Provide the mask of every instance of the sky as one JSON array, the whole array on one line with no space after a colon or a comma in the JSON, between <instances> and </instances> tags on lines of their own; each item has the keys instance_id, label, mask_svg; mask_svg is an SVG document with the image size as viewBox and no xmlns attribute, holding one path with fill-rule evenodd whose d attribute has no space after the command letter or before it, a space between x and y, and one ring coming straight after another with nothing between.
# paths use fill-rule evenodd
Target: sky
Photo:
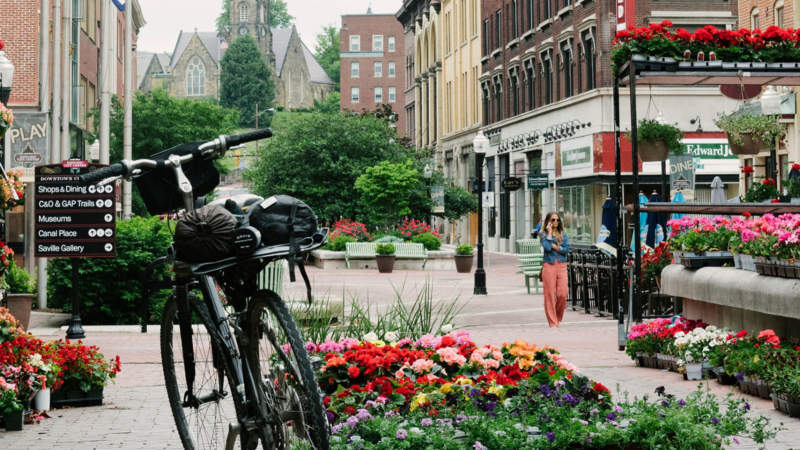
<instances>
[{"instance_id":1,"label":"sky","mask_svg":"<svg viewBox=\"0 0 800 450\"><path fill-rule=\"evenodd\" d=\"M152 52L172 52L180 31L192 31L196 28L200 31L215 31L215 22L222 9L222 0L138 0L147 23L140 31L137 50ZM402 0L285 0L290 14L295 17L294 22L304 43L313 50L316 43L316 35L320 33L325 25L335 25L338 29L341 25L341 14L363 14L371 4L374 14L395 14L402 5Z\"/></svg>"}]
</instances>

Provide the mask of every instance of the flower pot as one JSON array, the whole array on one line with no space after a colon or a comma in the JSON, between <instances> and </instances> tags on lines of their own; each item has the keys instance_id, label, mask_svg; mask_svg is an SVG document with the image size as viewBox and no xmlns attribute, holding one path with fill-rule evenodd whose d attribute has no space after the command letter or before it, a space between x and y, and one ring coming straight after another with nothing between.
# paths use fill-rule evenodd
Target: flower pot
<instances>
[{"instance_id":1,"label":"flower pot","mask_svg":"<svg viewBox=\"0 0 800 450\"><path fill-rule=\"evenodd\" d=\"M741 255L739 254L733 254L734 262L734 267L741 270L742 269L741 260Z\"/></svg>"},{"instance_id":2,"label":"flower pot","mask_svg":"<svg viewBox=\"0 0 800 450\"><path fill-rule=\"evenodd\" d=\"M669 150L666 145L662 140L654 142L640 142L638 147L639 153L639 159L645 162L660 161L666 160L669 155Z\"/></svg>"},{"instance_id":3,"label":"flower pot","mask_svg":"<svg viewBox=\"0 0 800 450\"><path fill-rule=\"evenodd\" d=\"M50 388L46 388L37 392L34 398L34 404L33 408L38 411L48 411L50 408L50 404L51 392Z\"/></svg>"},{"instance_id":4,"label":"flower pot","mask_svg":"<svg viewBox=\"0 0 800 450\"><path fill-rule=\"evenodd\" d=\"M756 395L763 399L770 399L771 390L770 386L768 382L759 378L751 378L755 389L754 395Z\"/></svg>"},{"instance_id":5,"label":"flower pot","mask_svg":"<svg viewBox=\"0 0 800 450\"><path fill-rule=\"evenodd\" d=\"M687 380L702 380L703 378L702 363L687 363L685 367L686 369L686 374Z\"/></svg>"},{"instance_id":6,"label":"flower pot","mask_svg":"<svg viewBox=\"0 0 800 450\"><path fill-rule=\"evenodd\" d=\"M713 370L716 375L717 382L723 385L735 385L737 381L735 377L726 373L725 369L722 367L715 367Z\"/></svg>"},{"instance_id":7,"label":"flower pot","mask_svg":"<svg viewBox=\"0 0 800 450\"><path fill-rule=\"evenodd\" d=\"M756 272L756 268L754 260L752 255L742 254L740 255L741 269L749 271Z\"/></svg>"},{"instance_id":8,"label":"flower pot","mask_svg":"<svg viewBox=\"0 0 800 450\"><path fill-rule=\"evenodd\" d=\"M772 394L773 404L776 409L789 415L793 417L800 417L800 403L798 399L792 398L787 395L783 394Z\"/></svg>"},{"instance_id":9,"label":"flower pot","mask_svg":"<svg viewBox=\"0 0 800 450\"><path fill-rule=\"evenodd\" d=\"M379 272L382 273L391 273L396 259L395 255L376 255L376 260Z\"/></svg>"},{"instance_id":10,"label":"flower pot","mask_svg":"<svg viewBox=\"0 0 800 450\"><path fill-rule=\"evenodd\" d=\"M790 199L790 203L793 204L800 204L800 197L793 197Z\"/></svg>"},{"instance_id":11,"label":"flower pot","mask_svg":"<svg viewBox=\"0 0 800 450\"><path fill-rule=\"evenodd\" d=\"M4 414L3 417L6 431L21 431L23 427L24 411L21 409Z\"/></svg>"},{"instance_id":12,"label":"flower pot","mask_svg":"<svg viewBox=\"0 0 800 450\"><path fill-rule=\"evenodd\" d=\"M34 294L25 293L23 294L7 294L6 297L9 313L19 320L24 330L25 328L26 331L29 325Z\"/></svg>"},{"instance_id":13,"label":"flower pot","mask_svg":"<svg viewBox=\"0 0 800 450\"><path fill-rule=\"evenodd\" d=\"M674 250L673 252L672 250L673 258L673 263L676 264L681 264L681 257L683 252Z\"/></svg>"},{"instance_id":14,"label":"flower pot","mask_svg":"<svg viewBox=\"0 0 800 450\"><path fill-rule=\"evenodd\" d=\"M103 386L93 386L87 393L77 388L63 386L59 389L51 393L51 407L54 408L68 406L68 407L89 406L97 406L102 405L103 395Z\"/></svg>"},{"instance_id":15,"label":"flower pot","mask_svg":"<svg viewBox=\"0 0 800 450\"><path fill-rule=\"evenodd\" d=\"M766 145L754 140L751 133L741 133L742 143L741 145L736 144L729 139L728 139L731 150L732 153L738 155L754 155L768 149Z\"/></svg>"},{"instance_id":16,"label":"flower pot","mask_svg":"<svg viewBox=\"0 0 800 450\"><path fill-rule=\"evenodd\" d=\"M473 255L456 255L454 256L456 268L458 273L470 273L472 269L473 261Z\"/></svg>"}]
</instances>

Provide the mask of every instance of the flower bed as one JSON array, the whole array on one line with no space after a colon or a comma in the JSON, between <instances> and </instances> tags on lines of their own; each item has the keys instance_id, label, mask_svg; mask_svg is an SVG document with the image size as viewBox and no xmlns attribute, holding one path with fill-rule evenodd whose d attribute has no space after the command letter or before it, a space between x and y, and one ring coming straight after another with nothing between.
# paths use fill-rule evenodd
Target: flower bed
<instances>
[{"instance_id":1,"label":"flower bed","mask_svg":"<svg viewBox=\"0 0 800 450\"><path fill-rule=\"evenodd\" d=\"M716 399L699 391L684 399L678 399L659 390L660 399L614 402L605 386L584 376L553 348L535 346L521 340L500 346L477 346L463 330L442 336L425 335L416 341L387 333L382 341L372 334L361 341L352 338L307 345L308 352L319 362L318 377L331 424L333 448L378 448L393 449L432 448L641 448L656 442L667 445L688 440L714 449L730 442L734 435L750 434L760 442L774 435L766 419L745 417L746 408L743 402L730 399L723 413Z\"/></svg>"}]
</instances>

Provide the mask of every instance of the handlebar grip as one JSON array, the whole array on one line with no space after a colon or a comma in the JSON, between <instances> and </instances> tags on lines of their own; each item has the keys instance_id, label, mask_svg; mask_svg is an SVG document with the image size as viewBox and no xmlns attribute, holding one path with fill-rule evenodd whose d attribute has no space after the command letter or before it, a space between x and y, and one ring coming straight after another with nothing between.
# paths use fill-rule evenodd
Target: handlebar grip
<instances>
[{"instance_id":1,"label":"handlebar grip","mask_svg":"<svg viewBox=\"0 0 800 450\"><path fill-rule=\"evenodd\" d=\"M227 139L227 144L229 148L248 142L261 139L268 138L272 136L272 130L269 128L265 128L242 134L229 136Z\"/></svg>"},{"instance_id":2,"label":"handlebar grip","mask_svg":"<svg viewBox=\"0 0 800 450\"><path fill-rule=\"evenodd\" d=\"M126 166L122 163L116 163L79 176L79 182L82 184L93 184L110 177L125 175L127 171Z\"/></svg>"}]
</instances>

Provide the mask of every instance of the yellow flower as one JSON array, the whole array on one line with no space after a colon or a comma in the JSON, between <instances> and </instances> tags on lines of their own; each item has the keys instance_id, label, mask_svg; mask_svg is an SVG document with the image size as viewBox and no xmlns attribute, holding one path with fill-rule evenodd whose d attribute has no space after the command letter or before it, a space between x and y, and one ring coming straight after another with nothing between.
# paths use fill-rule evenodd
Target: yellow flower
<instances>
[{"instance_id":1,"label":"yellow flower","mask_svg":"<svg viewBox=\"0 0 800 450\"><path fill-rule=\"evenodd\" d=\"M452 387L452 383L445 383L445 384L441 386L440 391L441 393L446 394L453 392Z\"/></svg>"},{"instance_id":2,"label":"yellow flower","mask_svg":"<svg viewBox=\"0 0 800 450\"><path fill-rule=\"evenodd\" d=\"M502 397L504 393L504 388L505 387L501 386L494 385L488 389L488 393L496 395L499 397Z\"/></svg>"},{"instance_id":3,"label":"yellow flower","mask_svg":"<svg viewBox=\"0 0 800 450\"><path fill-rule=\"evenodd\" d=\"M473 383L474 382L470 379L466 378L459 378L455 383L458 385L465 385L469 384L472 385Z\"/></svg>"},{"instance_id":4,"label":"yellow flower","mask_svg":"<svg viewBox=\"0 0 800 450\"><path fill-rule=\"evenodd\" d=\"M410 411L414 411L418 408L426 403L427 403L427 397L425 393L420 393L413 399L410 405Z\"/></svg>"},{"instance_id":5,"label":"yellow flower","mask_svg":"<svg viewBox=\"0 0 800 450\"><path fill-rule=\"evenodd\" d=\"M754 363L758 363L759 361L759 357L756 355L753 360Z\"/></svg>"},{"instance_id":6,"label":"yellow flower","mask_svg":"<svg viewBox=\"0 0 800 450\"><path fill-rule=\"evenodd\" d=\"M376 340L378 341L371 342L377 347L382 347L386 345L386 343L385 342L381 340Z\"/></svg>"}]
</instances>

